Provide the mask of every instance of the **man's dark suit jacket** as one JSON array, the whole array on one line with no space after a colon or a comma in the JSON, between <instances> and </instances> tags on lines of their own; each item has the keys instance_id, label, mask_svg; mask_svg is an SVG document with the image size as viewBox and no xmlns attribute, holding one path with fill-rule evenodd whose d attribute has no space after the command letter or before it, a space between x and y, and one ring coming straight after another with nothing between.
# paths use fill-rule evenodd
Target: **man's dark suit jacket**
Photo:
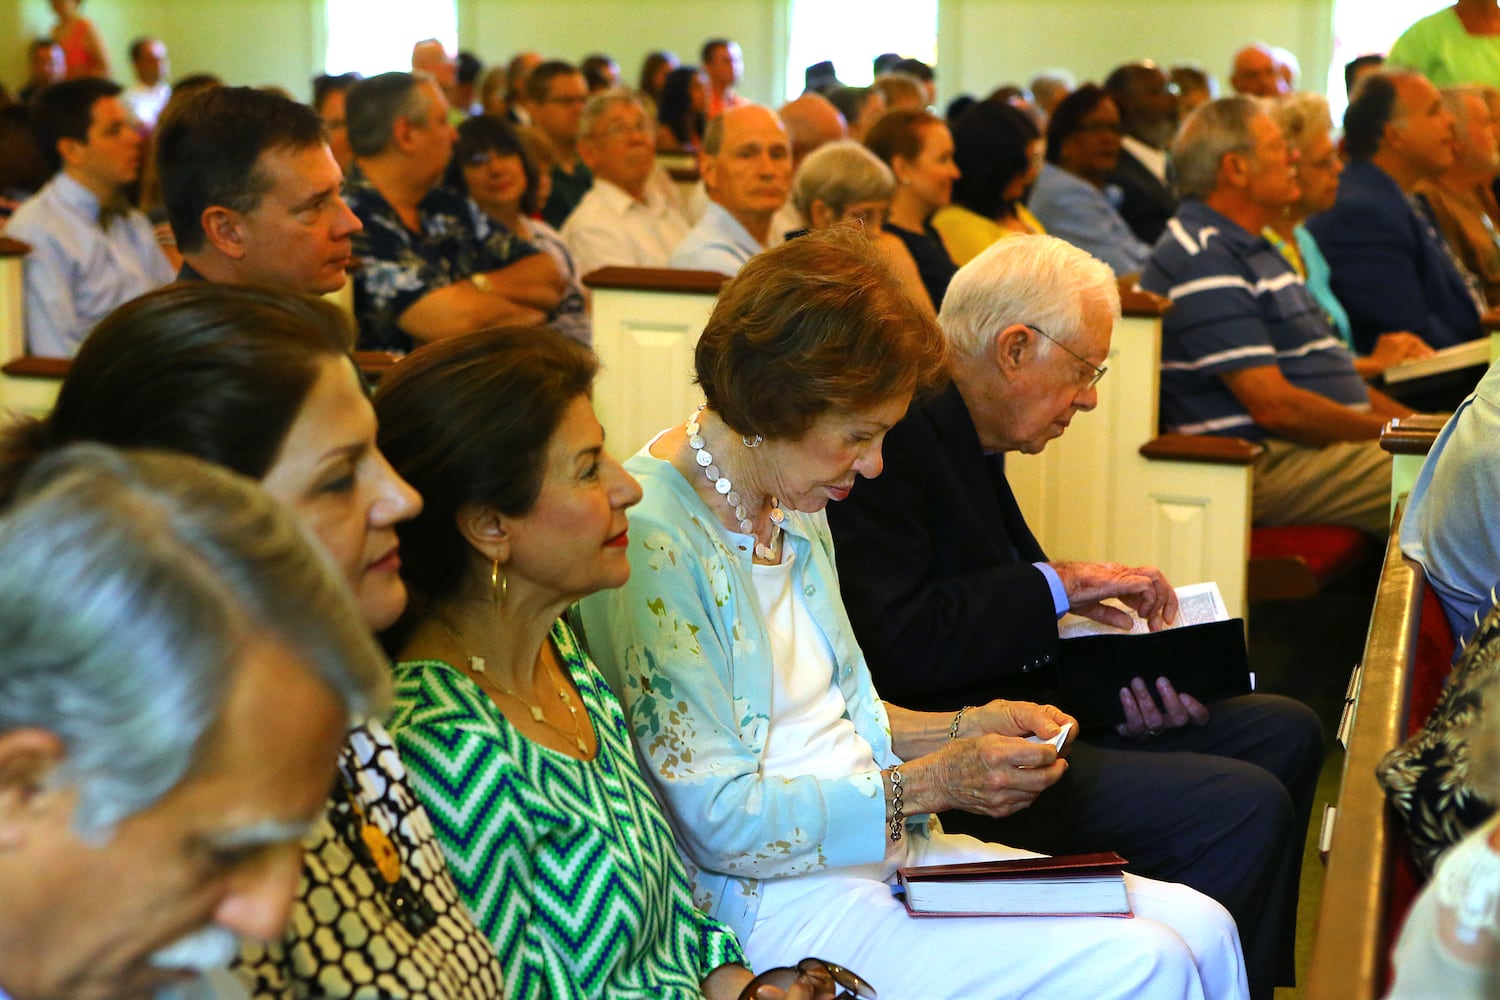
<instances>
[{"instance_id":1,"label":"man's dark suit jacket","mask_svg":"<svg viewBox=\"0 0 1500 1000\"><path fill-rule=\"evenodd\" d=\"M1119 207L1120 213L1137 237L1148 245L1154 245L1161 235L1167 223L1177 212L1178 202L1169 189L1139 160L1127 150L1122 148L1115 170L1108 179L1108 183L1118 186L1123 194L1123 200Z\"/></svg>"},{"instance_id":2,"label":"man's dark suit jacket","mask_svg":"<svg viewBox=\"0 0 1500 1000\"><path fill-rule=\"evenodd\" d=\"M1349 315L1354 343L1359 353L1370 354L1380 332L1411 330L1436 349L1481 337L1480 315L1463 279L1450 260L1441 237L1427 219L1414 210L1393 178L1370 161L1351 161L1341 176L1335 207L1308 220L1306 225L1330 265L1332 290Z\"/></svg>"},{"instance_id":3,"label":"man's dark suit jacket","mask_svg":"<svg viewBox=\"0 0 1500 1000\"><path fill-rule=\"evenodd\" d=\"M885 438L883 475L857 483L846 501L828 505L844 601L882 698L917 710L948 711L1000 697L1035 700L1039 686L1051 678L1059 644L1053 599L1045 576L1030 563L1046 560L1005 481L1000 456L984 455L973 423L958 390L950 385L936 396L917 402Z\"/></svg>"}]
</instances>

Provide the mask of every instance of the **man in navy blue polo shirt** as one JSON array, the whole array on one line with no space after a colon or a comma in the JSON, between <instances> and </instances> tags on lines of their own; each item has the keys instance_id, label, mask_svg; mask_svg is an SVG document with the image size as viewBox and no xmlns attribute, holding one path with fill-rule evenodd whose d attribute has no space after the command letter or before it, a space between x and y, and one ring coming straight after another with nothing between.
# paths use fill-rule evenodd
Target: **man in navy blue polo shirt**
<instances>
[{"instance_id":1,"label":"man in navy blue polo shirt","mask_svg":"<svg viewBox=\"0 0 1500 1000\"><path fill-rule=\"evenodd\" d=\"M1276 124L1249 99L1234 96L1204 105L1184 125L1172 149L1182 204L1153 253L1140 284L1174 301L1163 322L1161 417L1164 432L1242 436L1265 446L1254 479L1254 521L1263 524L1311 522L1348 524L1381 536L1387 531L1391 463L1376 442L1386 420L1411 411L1366 385L1354 369L1352 358L1295 272L1261 234L1270 219L1298 196L1292 154Z\"/></svg>"}]
</instances>

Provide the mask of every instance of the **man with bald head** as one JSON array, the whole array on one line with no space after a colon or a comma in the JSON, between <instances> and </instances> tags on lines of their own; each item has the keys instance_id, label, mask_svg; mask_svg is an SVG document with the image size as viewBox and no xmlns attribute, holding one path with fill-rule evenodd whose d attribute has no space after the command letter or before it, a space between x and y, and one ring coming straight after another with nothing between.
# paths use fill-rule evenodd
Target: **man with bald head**
<instances>
[{"instance_id":1,"label":"man with bald head","mask_svg":"<svg viewBox=\"0 0 1500 1000\"><path fill-rule=\"evenodd\" d=\"M1120 213L1137 237L1146 244L1154 244L1177 209L1177 201L1170 189L1167 177L1167 147L1175 135L1177 126L1177 104L1175 90L1166 72L1150 60L1118 66L1105 80L1104 88L1119 109L1123 133L1120 153L1115 169L1107 180L1121 189L1123 199L1119 206Z\"/></svg>"},{"instance_id":2,"label":"man with bald head","mask_svg":"<svg viewBox=\"0 0 1500 1000\"><path fill-rule=\"evenodd\" d=\"M456 61L442 42L434 38L429 38L415 44L412 51L411 68L413 73L424 73L434 79L444 91L446 97L450 97L456 83Z\"/></svg>"},{"instance_id":3,"label":"man with bald head","mask_svg":"<svg viewBox=\"0 0 1500 1000\"><path fill-rule=\"evenodd\" d=\"M792 168L794 176L807 156L824 145L849 138L849 126L844 116L836 105L822 94L810 90L781 107L779 114L787 130L792 150ZM787 233L808 228L808 223L789 199L772 220L770 239L772 244L782 241Z\"/></svg>"},{"instance_id":4,"label":"man with bald head","mask_svg":"<svg viewBox=\"0 0 1500 1000\"><path fill-rule=\"evenodd\" d=\"M1257 97L1275 97L1289 93L1289 88L1281 72L1274 52L1269 46L1257 42L1242 48L1234 57L1231 83L1236 93Z\"/></svg>"},{"instance_id":5,"label":"man with bald head","mask_svg":"<svg viewBox=\"0 0 1500 1000\"><path fill-rule=\"evenodd\" d=\"M1381 331L1410 330L1436 349L1481 337L1481 308L1423 203L1412 198L1419 183L1437 181L1454 164L1455 120L1436 87L1418 72L1381 73L1368 76L1358 87L1345 115L1345 140L1349 161L1342 175L1334 208L1310 219L1307 225L1331 266L1331 287L1349 315L1354 346L1362 353L1369 353Z\"/></svg>"},{"instance_id":6,"label":"man with bald head","mask_svg":"<svg viewBox=\"0 0 1500 1000\"><path fill-rule=\"evenodd\" d=\"M698 163L710 201L701 219L671 257L669 267L716 271L733 276L748 259L771 243L772 219L785 204L790 191L792 172L792 149L786 127L774 112L761 106L751 105L731 109L708 125Z\"/></svg>"}]
</instances>

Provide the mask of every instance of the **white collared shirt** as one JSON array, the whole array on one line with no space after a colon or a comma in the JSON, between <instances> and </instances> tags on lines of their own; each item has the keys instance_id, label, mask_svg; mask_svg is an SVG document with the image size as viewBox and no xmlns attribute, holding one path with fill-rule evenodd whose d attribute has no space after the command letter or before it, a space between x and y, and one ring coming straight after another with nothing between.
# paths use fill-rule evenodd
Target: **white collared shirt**
<instances>
[{"instance_id":1,"label":"white collared shirt","mask_svg":"<svg viewBox=\"0 0 1500 1000\"><path fill-rule=\"evenodd\" d=\"M561 231L563 238L574 257L580 274L585 275L605 266L646 267L665 267L672 253L688 233L689 227L679 208L650 184L646 187L643 201L638 201L617 185L596 176L592 187L569 216Z\"/></svg>"},{"instance_id":2,"label":"white collared shirt","mask_svg":"<svg viewBox=\"0 0 1500 1000\"><path fill-rule=\"evenodd\" d=\"M1157 149L1128 134L1122 137L1122 147L1138 160L1144 166L1165 186L1167 182L1167 155L1165 151Z\"/></svg>"}]
</instances>

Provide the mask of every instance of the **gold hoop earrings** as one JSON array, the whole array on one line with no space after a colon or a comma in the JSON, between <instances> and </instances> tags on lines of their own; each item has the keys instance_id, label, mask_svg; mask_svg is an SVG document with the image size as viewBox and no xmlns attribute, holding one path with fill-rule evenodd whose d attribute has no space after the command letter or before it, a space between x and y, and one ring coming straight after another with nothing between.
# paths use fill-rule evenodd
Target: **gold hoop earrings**
<instances>
[{"instance_id":1,"label":"gold hoop earrings","mask_svg":"<svg viewBox=\"0 0 1500 1000\"><path fill-rule=\"evenodd\" d=\"M508 590L508 577L501 568L500 562L497 558L492 564L491 583L492 605L497 607L504 603Z\"/></svg>"}]
</instances>

